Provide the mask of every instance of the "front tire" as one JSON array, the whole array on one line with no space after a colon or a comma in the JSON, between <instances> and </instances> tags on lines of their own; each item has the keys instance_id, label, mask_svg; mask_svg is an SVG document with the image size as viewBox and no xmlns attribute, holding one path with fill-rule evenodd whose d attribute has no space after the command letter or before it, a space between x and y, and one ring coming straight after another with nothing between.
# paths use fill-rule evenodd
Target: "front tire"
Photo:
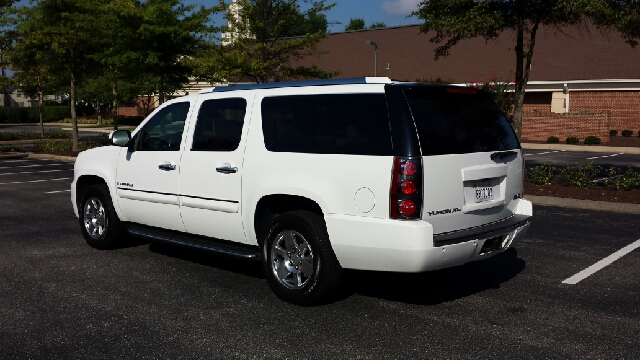
<instances>
[{"instance_id":1,"label":"front tire","mask_svg":"<svg viewBox=\"0 0 640 360\"><path fill-rule=\"evenodd\" d=\"M121 223L115 211L107 186L103 184L97 184L89 187L82 195L81 207L79 209L79 223L83 237L89 246L99 249L111 249L117 247L124 237L124 227Z\"/></svg>"},{"instance_id":2,"label":"front tire","mask_svg":"<svg viewBox=\"0 0 640 360\"><path fill-rule=\"evenodd\" d=\"M342 270L330 244L329 238L323 218L317 214L307 211L293 211L277 216L272 222L262 246L262 259L264 273L268 283L272 289L282 300L299 305L310 305L320 302L339 284Z\"/></svg>"}]
</instances>

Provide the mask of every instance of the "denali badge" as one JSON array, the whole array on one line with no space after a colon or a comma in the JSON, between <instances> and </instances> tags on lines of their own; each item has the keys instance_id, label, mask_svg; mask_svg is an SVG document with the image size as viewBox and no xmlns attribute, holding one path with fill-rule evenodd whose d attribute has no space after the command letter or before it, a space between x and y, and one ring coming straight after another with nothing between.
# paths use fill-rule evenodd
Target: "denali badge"
<instances>
[{"instance_id":1,"label":"denali badge","mask_svg":"<svg viewBox=\"0 0 640 360\"><path fill-rule=\"evenodd\" d=\"M433 211L427 212L429 216L440 215L445 214L449 214L459 212L461 212L461 209L457 208L452 208L454 209L446 209L437 211Z\"/></svg>"},{"instance_id":2,"label":"denali badge","mask_svg":"<svg viewBox=\"0 0 640 360\"><path fill-rule=\"evenodd\" d=\"M117 183L117 186L122 186L131 187L132 189L133 185L132 184L126 183Z\"/></svg>"}]
</instances>

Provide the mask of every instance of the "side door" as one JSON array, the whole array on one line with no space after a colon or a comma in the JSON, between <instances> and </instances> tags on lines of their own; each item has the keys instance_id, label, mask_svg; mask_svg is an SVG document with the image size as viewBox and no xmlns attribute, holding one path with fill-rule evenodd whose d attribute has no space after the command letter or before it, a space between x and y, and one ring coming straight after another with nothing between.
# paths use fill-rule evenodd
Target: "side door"
<instances>
[{"instance_id":1,"label":"side door","mask_svg":"<svg viewBox=\"0 0 640 360\"><path fill-rule=\"evenodd\" d=\"M224 94L213 94L200 96L194 116L197 120L182 157L179 191L182 218L187 232L194 234L238 242L247 242L241 216L241 182L243 171L243 158L250 115L249 111L253 97L253 92L247 92L243 95L223 98Z\"/></svg>"},{"instance_id":2,"label":"side door","mask_svg":"<svg viewBox=\"0 0 640 360\"><path fill-rule=\"evenodd\" d=\"M183 143L185 121L192 104L188 101L166 104L155 112L152 116L134 136L132 146L128 149L123 149L120 154L116 176L118 203L127 221L173 230L184 231L184 226L180 217L178 194L181 150Z\"/></svg>"}]
</instances>

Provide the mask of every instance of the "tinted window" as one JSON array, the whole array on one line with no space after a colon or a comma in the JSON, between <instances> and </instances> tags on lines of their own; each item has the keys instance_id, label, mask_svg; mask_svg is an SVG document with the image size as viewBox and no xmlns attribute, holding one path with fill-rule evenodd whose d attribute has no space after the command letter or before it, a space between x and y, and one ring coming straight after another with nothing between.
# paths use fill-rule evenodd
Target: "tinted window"
<instances>
[{"instance_id":1,"label":"tinted window","mask_svg":"<svg viewBox=\"0 0 640 360\"><path fill-rule=\"evenodd\" d=\"M179 151L185 122L189 110L190 102L182 102L169 105L160 110L143 126L138 135L137 150L144 151Z\"/></svg>"},{"instance_id":2,"label":"tinted window","mask_svg":"<svg viewBox=\"0 0 640 360\"><path fill-rule=\"evenodd\" d=\"M199 111L196 127L194 133L194 138L192 146L192 150L209 151L232 151L238 148L241 137L244 118L246 111L246 99L235 98L233 99L208 100L203 103Z\"/></svg>"},{"instance_id":3,"label":"tinted window","mask_svg":"<svg viewBox=\"0 0 640 360\"><path fill-rule=\"evenodd\" d=\"M384 155L392 155L391 136L384 94L333 94L331 95L308 95L273 97L265 98L262 103L263 129L266 147L269 151L329 154Z\"/></svg>"},{"instance_id":4,"label":"tinted window","mask_svg":"<svg viewBox=\"0 0 640 360\"><path fill-rule=\"evenodd\" d=\"M504 115L491 99L490 94L484 92L465 89L439 88L409 88L404 91L417 127L423 155L461 154L466 153L495 151L517 149L519 145L516 135Z\"/></svg>"}]
</instances>

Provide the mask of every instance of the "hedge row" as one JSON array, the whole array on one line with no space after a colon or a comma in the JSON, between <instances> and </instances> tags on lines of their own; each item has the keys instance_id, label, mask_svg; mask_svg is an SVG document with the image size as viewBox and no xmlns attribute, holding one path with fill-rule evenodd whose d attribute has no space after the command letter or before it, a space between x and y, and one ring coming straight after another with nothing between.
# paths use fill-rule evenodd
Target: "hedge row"
<instances>
[{"instance_id":1,"label":"hedge row","mask_svg":"<svg viewBox=\"0 0 640 360\"><path fill-rule=\"evenodd\" d=\"M39 107L18 107L16 108L0 107L0 123L39 123ZM43 107L43 122L54 122L62 120L65 118L70 117L70 106L50 106L46 107Z\"/></svg>"}]
</instances>

